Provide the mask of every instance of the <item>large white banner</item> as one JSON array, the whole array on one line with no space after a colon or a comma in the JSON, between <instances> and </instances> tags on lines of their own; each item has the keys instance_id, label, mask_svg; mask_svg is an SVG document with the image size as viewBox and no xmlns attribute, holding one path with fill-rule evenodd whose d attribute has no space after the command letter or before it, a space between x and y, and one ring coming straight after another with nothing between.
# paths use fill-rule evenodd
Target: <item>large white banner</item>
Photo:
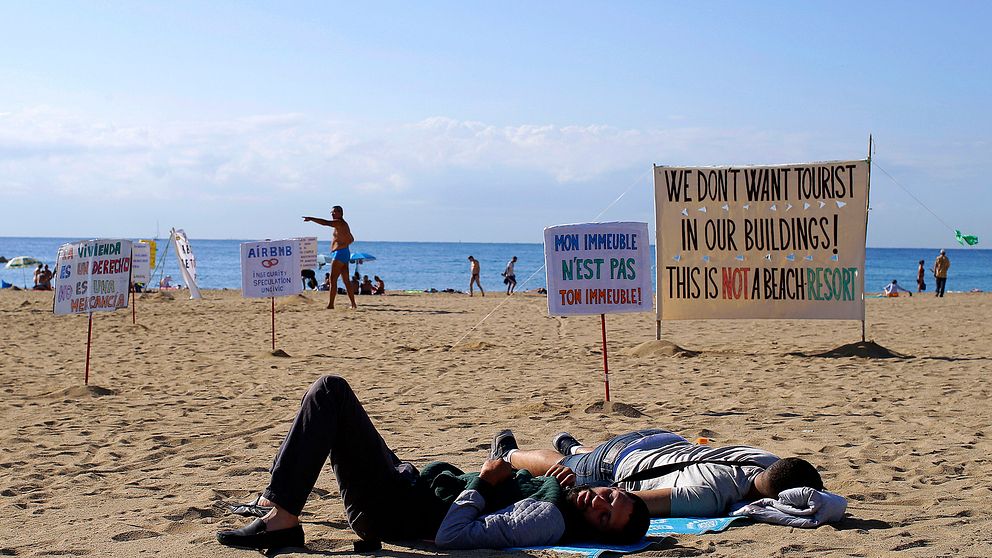
<instances>
[{"instance_id":1,"label":"large white banner","mask_svg":"<svg viewBox=\"0 0 992 558\"><path fill-rule=\"evenodd\" d=\"M151 246L143 241L132 242L132 267L131 278L132 282L144 285L151 281L151 271L152 267L151 260Z\"/></svg>"},{"instance_id":2,"label":"large white banner","mask_svg":"<svg viewBox=\"0 0 992 558\"><path fill-rule=\"evenodd\" d=\"M302 285L300 280L301 260L299 253L300 239L288 239L284 240L248 242L241 244L242 297L255 298L292 295L302 292Z\"/></svg>"},{"instance_id":3,"label":"large white banner","mask_svg":"<svg viewBox=\"0 0 992 558\"><path fill-rule=\"evenodd\" d=\"M130 240L112 239L98 239L64 244L59 248L56 265L54 313L58 315L106 311L111 311L128 306L131 272L132 244Z\"/></svg>"},{"instance_id":4,"label":"large white banner","mask_svg":"<svg viewBox=\"0 0 992 558\"><path fill-rule=\"evenodd\" d=\"M177 256L181 275L189 290L191 299L199 299L201 297L196 280L197 278L196 260L185 232L181 229L172 229L172 237L174 246Z\"/></svg>"},{"instance_id":5,"label":"large white banner","mask_svg":"<svg viewBox=\"0 0 992 558\"><path fill-rule=\"evenodd\" d=\"M867 160L784 165L732 167L655 167L655 196L656 200L658 315L661 320L704 319L864 319L864 273L869 171Z\"/></svg>"},{"instance_id":6,"label":"large white banner","mask_svg":"<svg viewBox=\"0 0 992 558\"><path fill-rule=\"evenodd\" d=\"M552 226L544 230L544 243L548 284L549 315L581 315L632 312L647 312L653 310L648 224L633 222L611 222Z\"/></svg>"}]
</instances>

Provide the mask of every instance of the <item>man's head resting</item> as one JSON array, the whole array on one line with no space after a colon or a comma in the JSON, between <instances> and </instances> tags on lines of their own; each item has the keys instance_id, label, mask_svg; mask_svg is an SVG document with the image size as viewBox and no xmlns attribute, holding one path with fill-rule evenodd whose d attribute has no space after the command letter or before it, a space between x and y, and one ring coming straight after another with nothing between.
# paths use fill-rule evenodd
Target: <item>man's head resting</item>
<instances>
[{"instance_id":1,"label":"man's head resting","mask_svg":"<svg viewBox=\"0 0 992 558\"><path fill-rule=\"evenodd\" d=\"M772 494L765 496L775 497L784 490L799 487L808 487L818 490L823 490L823 482L816 468L806 460L796 457L790 457L776 461L764 471L766 485Z\"/></svg>"},{"instance_id":2,"label":"man's head resting","mask_svg":"<svg viewBox=\"0 0 992 558\"><path fill-rule=\"evenodd\" d=\"M630 544L638 541L646 534L650 521L650 514L646 505L642 499L631 493L615 487L599 487L577 486L566 490L566 539L576 541L594 541L615 544Z\"/></svg>"}]
</instances>

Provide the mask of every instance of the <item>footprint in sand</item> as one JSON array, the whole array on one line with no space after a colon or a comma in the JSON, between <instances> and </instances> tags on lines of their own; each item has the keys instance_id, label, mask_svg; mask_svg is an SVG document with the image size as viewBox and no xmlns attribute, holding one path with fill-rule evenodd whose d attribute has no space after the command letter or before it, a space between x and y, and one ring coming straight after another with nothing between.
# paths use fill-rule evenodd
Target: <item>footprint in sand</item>
<instances>
[{"instance_id":1,"label":"footprint in sand","mask_svg":"<svg viewBox=\"0 0 992 558\"><path fill-rule=\"evenodd\" d=\"M154 531L141 529L137 530L129 531L112 536L111 539L116 542L124 542L157 537L162 536L162 534Z\"/></svg>"}]
</instances>

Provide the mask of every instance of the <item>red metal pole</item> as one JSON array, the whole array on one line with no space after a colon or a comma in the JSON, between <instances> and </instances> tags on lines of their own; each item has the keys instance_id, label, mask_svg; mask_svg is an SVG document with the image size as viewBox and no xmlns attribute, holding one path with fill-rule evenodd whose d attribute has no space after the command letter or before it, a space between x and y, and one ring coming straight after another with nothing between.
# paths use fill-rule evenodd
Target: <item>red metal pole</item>
<instances>
[{"instance_id":1,"label":"red metal pole","mask_svg":"<svg viewBox=\"0 0 992 558\"><path fill-rule=\"evenodd\" d=\"M272 350L275 351L275 314L274 301L274 297L270 297L271 303L272 330Z\"/></svg>"},{"instance_id":2,"label":"red metal pole","mask_svg":"<svg viewBox=\"0 0 992 558\"><path fill-rule=\"evenodd\" d=\"M609 374L608 365L607 346L607 342L605 318L605 314L601 314L602 337L603 349L604 378L605 386L605 401L610 402L610 393Z\"/></svg>"},{"instance_id":3,"label":"red metal pole","mask_svg":"<svg viewBox=\"0 0 992 558\"><path fill-rule=\"evenodd\" d=\"M93 315L91 311L89 314L87 343L86 354L85 368L84 385L88 385L89 366L90 358L91 337L92 331L92 317Z\"/></svg>"},{"instance_id":4,"label":"red metal pole","mask_svg":"<svg viewBox=\"0 0 992 558\"><path fill-rule=\"evenodd\" d=\"M135 292L134 285L135 284L131 283L132 313L132 324L136 324L136 297Z\"/></svg>"}]
</instances>

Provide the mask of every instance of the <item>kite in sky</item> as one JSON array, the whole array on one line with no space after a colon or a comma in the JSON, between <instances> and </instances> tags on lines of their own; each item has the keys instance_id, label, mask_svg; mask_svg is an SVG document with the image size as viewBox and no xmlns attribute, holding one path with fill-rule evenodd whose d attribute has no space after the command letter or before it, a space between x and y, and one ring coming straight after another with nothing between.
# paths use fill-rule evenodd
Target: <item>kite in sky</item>
<instances>
[{"instance_id":1,"label":"kite in sky","mask_svg":"<svg viewBox=\"0 0 992 558\"><path fill-rule=\"evenodd\" d=\"M979 240L978 236L974 235L966 235L962 234L960 230L955 230L955 236L957 241L962 245L974 246L974 245L978 244Z\"/></svg>"}]
</instances>

